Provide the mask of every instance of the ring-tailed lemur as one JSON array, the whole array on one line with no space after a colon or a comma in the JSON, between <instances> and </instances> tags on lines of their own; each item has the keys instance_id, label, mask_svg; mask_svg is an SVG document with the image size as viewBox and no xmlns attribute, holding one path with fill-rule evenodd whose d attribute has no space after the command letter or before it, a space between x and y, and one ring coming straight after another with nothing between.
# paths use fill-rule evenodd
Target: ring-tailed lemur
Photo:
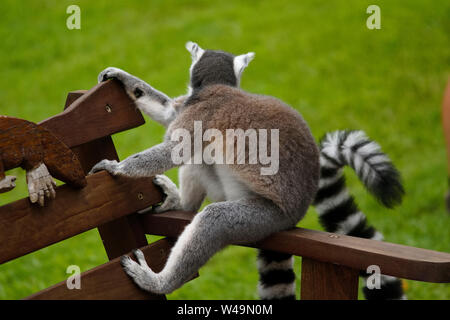
<instances>
[{"instance_id":1,"label":"ring-tailed lemur","mask_svg":"<svg viewBox=\"0 0 450 320\"><path fill-rule=\"evenodd\" d=\"M383 240L383 235L373 227L369 225L364 213L360 211L353 197L348 193L342 168L347 165L353 169L369 191L384 205L389 208L401 202L404 191L400 181L400 175L378 144L371 140L361 131L335 131L325 135L320 144L320 156L321 172L318 192L313 203L319 216L319 222L326 231L374 240ZM293 269L293 257L288 254L266 251L260 251L258 262L260 277L259 289L261 298L270 299L279 296L278 291L282 288L292 288L295 280ZM406 299L400 279L391 276L381 275L380 289L370 289L364 284L363 291L366 299L371 300ZM365 271L361 271L361 277L365 278L369 275Z\"/></svg>"},{"instance_id":2,"label":"ring-tailed lemur","mask_svg":"<svg viewBox=\"0 0 450 320\"><path fill-rule=\"evenodd\" d=\"M235 57L223 52L205 51L196 44L189 42L186 48L191 52L193 61L190 69L191 77L188 95L173 99L156 90L141 80L119 69L109 68L100 73L99 82L111 78L116 78L123 82L128 93L135 101L139 109L166 127L189 105L189 100L198 99L198 93L205 87L218 82L233 86L238 86L242 72L253 57L252 53ZM178 209L197 211L207 194L214 199L221 200L240 195L248 197L248 190L239 183L230 184L229 173L218 166L213 170L207 169L203 166L190 165L181 167L179 171L180 195L175 185L165 176L157 175L154 182L162 188L166 196L162 205L156 208L157 212ZM292 256L260 249L258 257L258 266L260 274L259 293L262 299L295 299L295 275L292 268ZM141 252L136 250L135 254L141 266L127 259L123 260L124 268L142 288L155 292L157 277L146 265ZM325 138L321 145L321 173L320 190L334 182L341 181L341 170L332 166L326 166L329 161L335 166L339 161L343 167L342 156L338 153L324 153ZM188 246L184 243L195 228L193 223L176 246L165 270L179 269L186 263L184 249L195 249L195 245ZM182 277L170 280L167 271L160 276L160 281L173 281L173 284L159 284L163 289L158 292L168 292L182 284ZM384 294L386 288L395 287L396 281L389 281L391 277L383 277L382 290L377 290L376 295L393 299L397 296ZM321 217L321 222L327 231L338 231L325 221L334 221L338 224L346 219L344 215L337 219L328 214ZM105 168L117 174L117 163L105 161L96 166L93 171ZM356 152L355 146L362 147L367 144L361 133L352 133L345 137L360 137L359 141L353 140L352 150ZM197 262L195 266L201 266L216 249L211 250ZM320 191L316 199L316 204L332 201L332 194L320 200ZM367 230L363 213L355 228L362 227L361 230ZM219 180L226 186L226 190L220 187L215 180ZM127 173L133 175L150 175L139 170L139 173ZM128 168L132 163L133 156L121 163L128 162ZM334 140L338 148L344 140ZM380 197L385 200L386 194L381 191ZM207 206L204 211L212 211L213 207ZM377 186L372 179L368 185ZM234 195L223 194L227 192L234 191ZM393 186L398 176L394 175ZM393 171L384 171L388 174L397 172ZM377 153L382 154L375 148L371 148ZM367 299L375 296L366 294ZM354 232L354 236L364 236ZM394 199L400 195L394 193ZM230 72L232 64L234 73ZM336 163L331 160L334 155ZM336 170L327 170L331 167ZM147 154L149 150L141 154Z\"/></svg>"},{"instance_id":3,"label":"ring-tailed lemur","mask_svg":"<svg viewBox=\"0 0 450 320\"><path fill-rule=\"evenodd\" d=\"M250 94L237 88L243 71L254 56L253 52L237 56L221 51L203 50L196 43L189 42L185 45L192 57L188 95L173 100L141 80L117 68L108 68L99 74L99 82L113 77L122 82L127 92L140 110L167 127L164 142L138 154L131 156L120 162L104 160L95 165L90 172L106 170L113 175L122 175L131 177L156 176L155 183L161 186L167 196L158 211L174 209L198 210L207 194L214 202L198 213L178 238L162 271L155 274L148 266L141 251L134 251L137 262L125 256L121 261L126 273L131 276L137 285L143 289L154 293L165 294L177 289L217 252L229 244L254 243L275 232L294 227L303 216L314 199L319 183L320 165L318 147L306 123L299 113L274 97ZM231 164L186 164L180 167L180 194L173 183L165 176L159 175L176 165L170 155L179 142L171 139L173 132L178 129L186 130L191 136L195 136L195 121L201 121L203 130L211 128L223 132L230 129L278 130L279 169L274 175L261 174L262 163L237 162L238 150ZM280 292L282 297L292 298L290 287L288 292ZM248 160L249 152L246 148L244 159ZM258 145L259 152L268 146ZM232 150L237 147L233 139Z\"/></svg>"}]
</instances>

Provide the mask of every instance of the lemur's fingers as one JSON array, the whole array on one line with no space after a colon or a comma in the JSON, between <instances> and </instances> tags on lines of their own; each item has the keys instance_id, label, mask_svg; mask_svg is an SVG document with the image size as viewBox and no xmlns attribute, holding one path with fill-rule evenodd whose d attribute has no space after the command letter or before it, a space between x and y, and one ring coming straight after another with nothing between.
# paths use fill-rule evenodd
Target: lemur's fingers
<instances>
[{"instance_id":1,"label":"lemur's fingers","mask_svg":"<svg viewBox=\"0 0 450 320\"><path fill-rule=\"evenodd\" d=\"M134 251L133 249L133 253L137 260L141 266L149 268L144 256L143 252L139 249L135 249Z\"/></svg>"},{"instance_id":2,"label":"lemur's fingers","mask_svg":"<svg viewBox=\"0 0 450 320\"><path fill-rule=\"evenodd\" d=\"M122 256L120 260L120 262L125 271L129 276L134 277L138 275L139 271L139 265L129 257L127 256Z\"/></svg>"},{"instance_id":3,"label":"lemur's fingers","mask_svg":"<svg viewBox=\"0 0 450 320\"><path fill-rule=\"evenodd\" d=\"M89 174L92 174L102 170L105 170L109 172L110 174L115 175L117 174L117 170L118 162L115 160L110 160L104 159L98 163L90 170Z\"/></svg>"},{"instance_id":4,"label":"lemur's fingers","mask_svg":"<svg viewBox=\"0 0 450 320\"><path fill-rule=\"evenodd\" d=\"M181 209L179 192L176 185L165 175L156 175L153 181L157 186L161 188L165 196L162 204L156 207L155 207L153 211L158 213L173 210L179 210Z\"/></svg>"},{"instance_id":5,"label":"lemur's fingers","mask_svg":"<svg viewBox=\"0 0 450 320\"><path fill-rule=\"evenodd\" d=\"M128 74L126 72L118 68L113 67L109 67L105 69L98 75L98 83L103 82L109 79L115 78L121 81L124 79L122 79L124 74Z\"/></svg>"},{"instance_id":6,"label":"lemur's fingers","mask_svg":"<svg viewBox=\"0 0 450 320\"><path fill-rule=\"evenodd\" d=\"M128 95L134 100L138 99L146 94L144 92L149 90L149 86L141 80L121 69L113 67L109 67L104 70L98 75L98 82L102 82L114 78L120 81L123 85Z\"/></svg>"},{"instance_id":7,"label":"lemur's fingers","mask_svg":"<svg viewBox=\"0 0 450 320\"><path fill-rule=\"evenodd\" d=\"M137 262L133 261L130 257L126 256L122 256L120 260L122 266L125 272L134 280L138 278L143 278L144 276L144 271L143 269Z\"/></svg>"},{"instance_id":8,"label":"lemur's fingers","mask_svg":"<svg viewBox=\"0 0 450 320\"><path fill-rule=\"evenodd\" d=\"M122 256L120 261L122 266L124 270L140 288L144 290L149 291L156 293L160 293L160 282L157 278L155 273L148 267L145 262L145 265L141 265L131 259L127 256Z\"/></svg>"}]
</instances>

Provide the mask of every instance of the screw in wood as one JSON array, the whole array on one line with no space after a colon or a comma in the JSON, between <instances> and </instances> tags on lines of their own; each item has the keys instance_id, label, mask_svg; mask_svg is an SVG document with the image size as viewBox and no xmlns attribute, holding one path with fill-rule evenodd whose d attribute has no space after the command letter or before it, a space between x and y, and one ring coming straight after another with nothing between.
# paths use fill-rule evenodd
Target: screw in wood
<instances>
[{"instance_id":1,"label":"screw in wood","mask_svg":"<svg viewBox=\"0 0 450 320\"><path fill-rule=\"evenodd\" d=\"M143 200L144 198L144 197L143 193L139 192L137 195L137 196L139 200Z\"/></svg>"},{"instance_id":2,"label":"screw in wood","mask_svg":"<svg viewBox=\"0 0 450 320\"><path fill-rule=\"evenodd\" d=\"M108 103L105 107L105 110L109 113L113 112L112 111L112 109L110 105Z\"/></svg>"}]
</instances>

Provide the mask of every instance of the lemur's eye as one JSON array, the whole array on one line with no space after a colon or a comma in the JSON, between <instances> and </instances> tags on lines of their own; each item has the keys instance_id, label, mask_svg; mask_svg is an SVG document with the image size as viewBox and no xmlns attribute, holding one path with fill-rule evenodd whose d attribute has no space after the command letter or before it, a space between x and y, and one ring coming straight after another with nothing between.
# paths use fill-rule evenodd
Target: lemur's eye
<instances>
[{"instance_id":1,"label":"lemur's eye","mask_svg":"<svg viewBox=\"0 0 450 320\"><path fill-rule=\"evenodd\" d=\"M136 98L138 98L142 96L143 95L143 91L141 89L137 88L134 89L134 94Z\"/></svg>"}]
</instances>

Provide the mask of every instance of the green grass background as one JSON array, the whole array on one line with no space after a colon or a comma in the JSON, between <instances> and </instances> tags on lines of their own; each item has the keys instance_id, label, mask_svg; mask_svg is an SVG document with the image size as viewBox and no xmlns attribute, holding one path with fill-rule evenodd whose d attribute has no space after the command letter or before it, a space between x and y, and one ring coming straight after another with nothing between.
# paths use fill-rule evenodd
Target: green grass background
<instances>
[{"instance_id":1,"label":"green grass background","mask_svg":"<svg viewBox=\"0 0 450 320\"><path fill-rule=\"evenodd\" d=\"M254 50L256 57L243 75L242 87L251 92L272 95L284 100L303 114L318 140L326 131L349 128L365 130L391 157L404 177L406 196L402 205L394 210L386 210L368 196L353 174L348 171L350 187L372 223L384 234L387 241L429 249L450 252L450 215L445 211L443 198L447 188L446 159L440 116L442 95L449 73L450 2L444 0L374 1L349 0L343 1L140 1L29 1L1 0L0 5L0 114L19 117L37 122L62 111L67 91L91 88L96 82L97 74L108 65L122 68L144 79L157 88L173 96L186 92L190 57L184 48L185 41L193 40L205 48L226 50L238 54ZM0 299L18 299L66 279L66 267L75 263L84 271L108 261L96 229L0 266ZM224 250L212 258L200 271L200 277L170 295L169 299L256 299L257 274L255 264L256 253L252 249L233 247ZM113 137L121 159L160 142L164 131L160 125L148 119L146 125ZM407 281L407 294L410 299L450 299L450 285ZM27 196L23 171L15 169L9 173L18 175L18 188L0 196L0 205ZM81 9L81 30L67 30L66 25L66 7L77 3ZM381 30L367 30L366 25L366 9L372 3L381 7ZM320 230L314 210L310 210L300 226ZM176 170L171 170L168 175L176 181ZM300 270L298 258L295 269Z\"/></svg>"}]
</instances>

